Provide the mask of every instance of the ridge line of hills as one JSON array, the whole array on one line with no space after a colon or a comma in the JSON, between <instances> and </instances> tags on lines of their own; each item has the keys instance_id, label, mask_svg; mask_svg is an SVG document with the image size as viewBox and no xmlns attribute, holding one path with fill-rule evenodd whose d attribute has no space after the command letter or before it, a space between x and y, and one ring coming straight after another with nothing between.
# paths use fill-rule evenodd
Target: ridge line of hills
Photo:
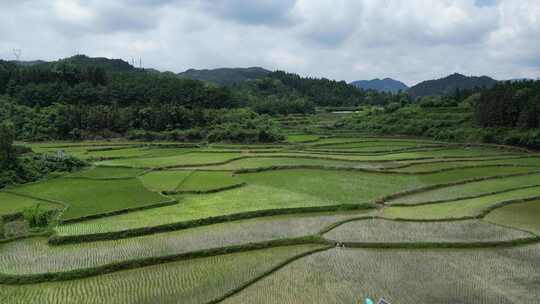
<instances>
[{"instance_id":1,"label":"ridge line of hills","mask_svg":"<svg viewBox=\"0 0 540 304\"><path fill-rule=\"evenodd\" d=\"M59 62L64 62L81 67L95 67L102 68L110 72L135 72L143 70L148 72L163 73L177 76L180 78L187 78L228 87L238 85L247 81L268 77L274 72L261 67L233 68L197 69L189 69L183 72L178 73L168 72L162 72L152 69L140 69L121 59L112 59L101 57L89 57L85 55L76 55L68 58L49 62L41 60L27 61L8 61L17 65L29 67L33 66L38 67L47 67ZM482 88L490 88L495 85L498 81L488 76L466 76L457 72L448 76L437 79L423 81L411 87L409 87L401 81L390 78L352 81L349 85L362 90L373 90L386 93L392 93L407 92L411 97L416 98L427 96L434 96L449 95L454 93L458 90L472 90ZM517 81L525 79L508 80L511 81Z\"/></svg>"}]
</instances>

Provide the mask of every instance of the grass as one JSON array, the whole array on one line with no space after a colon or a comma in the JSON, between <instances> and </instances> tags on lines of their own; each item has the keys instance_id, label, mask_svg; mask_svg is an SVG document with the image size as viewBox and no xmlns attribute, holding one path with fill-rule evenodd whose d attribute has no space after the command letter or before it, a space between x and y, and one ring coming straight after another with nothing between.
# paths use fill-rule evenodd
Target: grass
<instances>
[{"instance_id":1,"label":"grass","mask_svg":"<svg viewBox=\"0 0 540 304\"><path fill-rule=\"evenodd\" d=\"M247 283L251 280L294 257L319 248L315 245L302 245L247 252L169 263L113 273L100 276L57 283L44 283L27 286L2 286L2 303L56 303L60 302L65 303L131 303L135 302L162 303L178 303L181 298L181 303L205 303Z\"/></svg>"},{"instance_id":2,"label":"grass","mask_svg":"<svg viewBox=\"0 0 540 304\"><path fill-rule=\"evenodd\" d=\"M505 206L494 210L485 217L484 220L494 223L526 230L534 233L540 236L540 200L536 201L533 201Z\"/></svg>"},{"instance_id":3,"label":"grass","mask_svg":"<svg viewBox=\"0 0 540 304\"><path fill-rule=\"evenodd\" d=\"M416 222L396 221L377 219L369 219L350 222L342 225L332 230L324 235L325 238L342 242L365 243L413 243L422 242L445 243L461 243L465 242L476 243L499 241L508 241L523 238L528 238L532 236L531 234L521 231L498 226L483 222L479 220L452 221L450 222Z\"/></svg>"},{"instance_id":4,"label":"grass","mask_svg":"<svg viewBox=\"0 0 540 304\"><path fill-rule=\"evenodd\" d=\"M514 188L540 184L540 174L535 174L533 175L529 175L488 180L473 182L465 184L445 187L413 194L396 198L387 202L390 204L400 203L401 204L415 204L443 200L449 200L486 194L494 192L513 189ZM499 169L491 169L495 171Z\"/></svg>"},{"instance_id":5,"label":"grass","mask_svg":"<svg viewBox=\"0 0 540 304\"><path fill-rule=\"evenodd\" d=\"M50 203L26 197L12 194L4 192L0 192L0 215L12 214L20 212L27 208L29 208L38 205L43 208L47 210L61 209L62 205Z\"/></svg>"},{"instance_id":6,"label":"grass","mask_svg":"<svg viewBox=\"0 0 540 304\"><path fill-rule=\"evenodd\" d=\"M356 212L352 213L328 213L295 215L268 217L218 224L190 229L112 241L72 244L57 246L48 246L46 239L42 238L27 239L6 244L0 247L0 273L21 275L64 271L87 268L136 259L165 256L255 242L262 242L288 238L293 238L316 234L325 227L335 222L367 215L367 212Z\"/></svg>"},{"instance_id":7,"label":"grass","mask_svg":"<svg viewBox=\"0 0 540 304\"><path fill-rule=\"evenodd\" d=\"M129 208L133 208L150 205L161 202L166 201L166 198L143 187L140 181L136 179L114 180L95 180L62 178L59 178L36 183L25 185L12 189L12 191L18 193L44 199L63 202L70 206L67 211L63 214L62 219L72 219L87 216L106 213Z\"/></svg>"},{"instance_id":8,"label":"grass","mask_svg":"<svg viewBox=\"0 0 540 304\"><path fill-rule=\"evenodd\" d=\"M173 166L191 166L212 163L217 163L222 162L241 156L242 154L238 152L192 152L171 156L159 156L143 158L136 158L112 160L97 162L98 165L109 166L124 166L144 168L153 168Z\"/></svg>"},{"instance_id":9,"label":"grass","mask_svg":"<svg viewBox=\"0 0 540 304\"><path fill-rule=\"evenodd\" d=\"M540 291L537 287L540 276L537 271L540 266L540 244L509 249L473 250L394 250L334 249L314 254L292 263L259 281L221 303L226 304L249 303L253 304L266 303L303 303L326 304L357 303L368 297L377 299L383 297L390 303L536 303L540 295Z\"/></svg>"},{"instance_id":10,"label":"grass","mask_svg":"<svg viewBox=\"0 0 540 304\"><path fill-rule=\"evenodd\" d=\"M489 195L472 199L461 200L445 203L440 203L418 206L394 207L388 207L383 209L382 215L389 218L398 218L424 220L427 219L445 219L467 217L476 216L480 214L487 208L498 203L516 199L523 199L531 197L540 196L540 187L517 190L493 195Z\"/></svg>"}]
</instances>

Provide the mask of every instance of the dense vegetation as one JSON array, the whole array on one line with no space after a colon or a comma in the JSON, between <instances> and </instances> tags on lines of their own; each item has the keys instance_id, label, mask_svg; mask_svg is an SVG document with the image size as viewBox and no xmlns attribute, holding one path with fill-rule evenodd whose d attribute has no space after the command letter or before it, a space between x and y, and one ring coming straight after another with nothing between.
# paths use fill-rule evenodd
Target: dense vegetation
<instances>
[{"instance_id":1,"label":"dense vegetation","mask_svg":"<svg viewBox=\"0 0 540 304\"><path fill-rule=\"evenodd\" d=\"M271 72L267 70L259 67L251 67L249 68L222 68L207 70L202 70L190 69L184 72L177 74L181 77L204 81L213 83L225 86L229 86L240 83L247 80L251 80L263 77Z\"/></svg>"},{"instance_id":2,"label":"dense vegetation","mask_svg":"<svg viewBox=\"0 0 540 304\"><path fill-rule=\"evenodd\" d=\"M120 137L143 140L206 141L212 142L223 141L249 143L282 141L284 136L272 116L316 114L318 108L355 110L363 106L364 110L343 122L322 123L310 129L303 119L283 122L304 126L303 131L315 131L322 128L352 129L381 134L401 134L430 137L441 140L475 141L538 146L539 111L538 82L533 81L498 83L489 77L468 77L457 74L441 79L422 83L405 92L389 93L358 89L342 81L304 77L281 71L271 72L247 69L211 70L204 72L205 77L223 77L231 73L241 78L226 87L178 76L172 73L138 69L123 61L77 55L57 62L36 62L28 65L0 61L0 120L12 120L18 140L68 139L72 140Z\"/></svg>"},{"instance_id":3,"label":"dense vegetation","mask_svg":"<svg viewBox=\"0 0 540 304\"><path fill-rule=\"evenodd\" d=\"M540 128L540 81L521 81L519 82L509 82L497 84L493 89L483 92L478 101L474 103L474 108L475 120L481 127L501 127L525 129L536 129Z\"/></svg>"},{"instance_id":4,"label":"dense vegetation","mask_svg":"<svg viewBox=\"0 0 540 304\"><path fill-rule=\"evenodd\" d=\"M239 98L234 96L229 89L206 84L200 81L179 78L171 73L160 73L135 69L124 61L76 56L58 62L37 64L32 66L23 66L8 62L0 62L0 96L0 119L10 119L14 122L17 133L17 138L34 140L57 139L75 139L122 136L142 129L148 138L154 132L170 132L156 137L180 140L193 139L226 140L235 141L244 134L242 141L273 141L282 139L267 119L247 110L237 110L241 103Z\"/></svg>"},{"instance_id":5,"label":"dense vegetation","mask_svg":"<svg viewBox=\"0 0 540 304\"><path fill-rule=\"evenodd\" d=\"M62 154L52 155L42 155L31 153L32 150L26 147L16 146L13 145L16 133L13 124L7 121L5 121L0 124L0 189L13 184L20 184L37 180L52 172L68 172L84 166L85 163L71 156Z\"/></svg>"},{"instance_id":6,"label":"dense vegetation","mask_svg":"<svg viewBox=\"0 0 540 304\"><path fill-rule=\"evenodd\" d=\"M540 81L523 81L519 82L502 82L489 89L479 91L473 90L457 90L453 95L440 97L423 97L414 103L404 104L392 103L382 107L370 107L352 117L347 119L347 126L354 129L381 134L399 134L434 138L439 140L452 141L484 142L526 146L536 148L540 148Z\"/></svg>"}]
</instances>

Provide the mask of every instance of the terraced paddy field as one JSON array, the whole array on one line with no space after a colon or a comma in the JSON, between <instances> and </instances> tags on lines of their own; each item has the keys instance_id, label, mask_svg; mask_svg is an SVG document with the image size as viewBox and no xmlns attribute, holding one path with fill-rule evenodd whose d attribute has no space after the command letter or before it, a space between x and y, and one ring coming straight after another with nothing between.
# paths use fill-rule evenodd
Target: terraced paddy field
<instances>
[{"instance_id":1,"label":"terraced paddy field","mask_svg":"<svg viewBox=\"0 0 540 304\"><path fill-rule=\"evenodd\" d=\"M537 303L540 293L538 287L540 262L540 247L536 245L509 249L471 250L422 250L334 249L314 254L294 262L227 299L224 303L316 303L325 304L358 303L367 297L376 298L382 297L392 303Z\"/></svg>"},{"instance_id":2,"label":"terraced paddy field","mask_svg":"<svg viewBox=\"0 0 540 304\"><path fill-rule=\"evenodd\" d=\"M108 274L84 279L53 283L46 283L24 286L2 286L2 299L8 303L127 303L138 302L155 303L156 299L161 303L207 303L224 295L234 289L247 284L251 281L286 262L298 256L322 248L317 245L304 245L273 248L265 250L225 255L175 262Z\"/></svg>"},{"instance_id":3,"label":"terraced paddy field","mask_svg":"<svg viewBox=\"0 0 540 304\"><path fill-rule=\"evenodd\" d=\"M60 209L64 207L63 205L50 202L41 201L33 198L18 195L6 192L0 192L0 215L14 214L15 213L20 212L26 208L30 208L34 206L39 205L43 208L50 209Z\"/></svg>"},{"instance_id":4,"label":"terraced paddy field","mask_svg":"<svg viewBox=\"0 0 540 304\"><path fill-rule=\"evenodd\" d=\"M365 297L384 298L392 303L537 303L540 278L540 155L511 147L467 146L416 139L295 134L276 145L250 145L189 143L99 142L29 144L34 150L43 153L66 153L89 160L90 165L83 170L0 191L0 294L2 303L364 303ZM48 211L51 220L48 227L28 227L28 210L38 205ZM18 228L18 234L5 232Z\"/></svg>"}]
</instances>

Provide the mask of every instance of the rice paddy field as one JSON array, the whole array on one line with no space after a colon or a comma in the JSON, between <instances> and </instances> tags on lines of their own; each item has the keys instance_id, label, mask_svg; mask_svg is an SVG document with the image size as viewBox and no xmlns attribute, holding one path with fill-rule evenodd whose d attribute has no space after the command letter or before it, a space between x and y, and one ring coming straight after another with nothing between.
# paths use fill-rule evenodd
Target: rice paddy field
<instances>
[{"instance_id":1,"label":"rice paddy field","mask_svg":"<svg viewBox=\"0 0 540 304\"><path fill-rule=\"evenodd\" d=\"M66 153L86 160L90 165L82 170L4 189L0 193L0 303L363 303L366 298L383 298L390 303L538 303L540 276L540 154L510 147L464 145L409 138L379 138L348 135L291 134L281 144L255 145L116 141L33 143L27 145L39 153ZM37 206L47 211L52 220L47 228L31 228L24 214Z\"/></svg>"}]
</instances>

